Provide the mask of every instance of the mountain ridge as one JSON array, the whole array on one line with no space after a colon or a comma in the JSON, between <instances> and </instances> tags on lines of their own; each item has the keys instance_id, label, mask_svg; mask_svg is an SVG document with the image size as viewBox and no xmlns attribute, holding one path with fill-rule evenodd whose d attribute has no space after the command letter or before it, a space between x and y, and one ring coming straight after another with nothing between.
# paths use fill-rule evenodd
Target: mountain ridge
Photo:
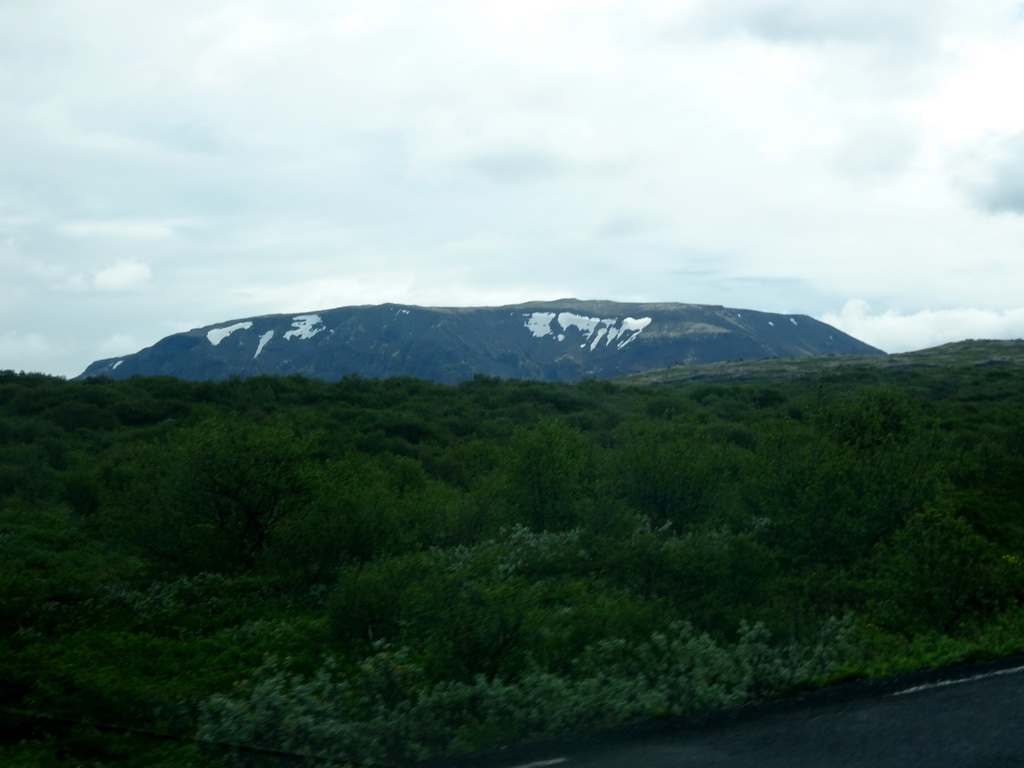
<instances>
[{"instance_id":1,"label":"mountain ridge","mask_svg":"<svg viewBox=\"0 0 1024 768\"><path fill-rule=\"evenodd\" d=\"M570 381L585 378L609 378L673 365L823 354L885 354L877 349L809 316L685 303L635 303L600 300L559 299L488 307L430 307L392 303L239 318L173 334L134 354L95 361L77 379L99 376L167 375L196 380L270 374L334 379L353 374L368 377L412 376L453 384L479 374L509 378Z\"/></svg>"},{"instance_id":2,"label":"mountain ridge","mask_svg":"<svg viewBox=\"0 0 1024 768\"><path fill-rule=\"evenodd\" d=\"M1024 368L1024 339L963 339L917 350L879 355L822 355L788 359L778 358L746 361L732 360L688 366L677 365L630 374L618 378L619 383L668 385L686 382L729 383L756 381L771 381L828 375L844 372L874 370L891 372L909 369L946 368L952 370L974 368Z\"/></svg>"}]
</instances>

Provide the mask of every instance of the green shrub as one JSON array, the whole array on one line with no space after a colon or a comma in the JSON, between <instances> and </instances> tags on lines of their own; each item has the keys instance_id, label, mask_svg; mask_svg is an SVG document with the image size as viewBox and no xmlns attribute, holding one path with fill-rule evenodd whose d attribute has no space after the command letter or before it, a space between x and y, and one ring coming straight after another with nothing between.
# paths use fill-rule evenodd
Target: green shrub
<instances>
[{"instance_id":1,"label":"green shrub","mask_svg":"<svg viewBox=\"0 0 1024 768\"><path fill-rule=\"evenodd\" d=\"M868 610L877 624L906 635L924 633L956 633L962 625L995 614L1019 596L1023 585L1019 566L1020 560L1013 555L1001 556L996 546L975 532L967 522L956 516L946 506L932 506L913 516L878 548Z\"/></svg>"},{"instance_id":2,"label":"green shrub","mask_svg":"<svg viewBox=\"0 0 1024 768\"><path fill-rule=\"evenodd\" d=\"M741 625L736 643L721 644L687 624L677 623L637 644L615 639L600 641L584 651L567 676L534 669L513 680L479 676L468 682L444 681L425 687L422 671L404 650L391 652L382 646L347 677L330 661L309 679L288 673L276 660L268 663L231 695L218 694L201 705L198 739L211 745L249 747L323 758L346 764L388 765L482 747L490 744L582 732L641 719L732 707L754 699L788 692L832 671L849 646L850 620L832 620L824 626L815 644L775 644L763 625ZM259 766L260 755L237 747L225 763L231 766Z\"/></svg>"}]
</instances>

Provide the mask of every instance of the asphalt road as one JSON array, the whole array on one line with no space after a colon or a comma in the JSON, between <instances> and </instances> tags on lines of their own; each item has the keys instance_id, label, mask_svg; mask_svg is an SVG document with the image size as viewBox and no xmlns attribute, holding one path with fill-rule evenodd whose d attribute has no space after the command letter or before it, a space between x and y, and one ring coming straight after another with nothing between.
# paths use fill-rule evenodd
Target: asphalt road
<instances>
[{"instance_id":1,"label":"asphalt road","mask_svg":"<svg viewBox=\"0 0 1024 768\"><path fill-rule=\"evenodd\" d=\"M730 714L636 726L581 739L559 741L501 750L431 764L431 768L650 768L966 768L1024 768L1024 656L991 664L966 666L900 678L844 685L795 699L751 707Z\"/></svg>"}]
</instances>

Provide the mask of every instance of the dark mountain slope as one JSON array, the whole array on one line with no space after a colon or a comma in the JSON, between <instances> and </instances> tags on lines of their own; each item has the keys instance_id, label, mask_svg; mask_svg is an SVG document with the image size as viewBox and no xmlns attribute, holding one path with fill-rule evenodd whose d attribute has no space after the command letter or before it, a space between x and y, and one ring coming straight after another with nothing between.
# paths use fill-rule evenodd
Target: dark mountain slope
<instances>
[{"instance_id":1,"label":"dark mountain slope","mask_svg":"<svg viewBox=\"0 0 1024 768\"><path fill-rule=\"evenodd\" d=\"M331 380L353 374L368 377L413 376L451 384L480 374L510 378L571 381L587 377L606 378L679 364L830 354L882 354L876 349L808 316L777 314L715 306L666 303L625 303L567 299L496 307L438 308L392 304L341 308L301 314L264 316L226 322L173 335L135 354L94 362L79 378L94 376L168 375L195 380L266 374L298 374Z\"/></svg>"}]
</instances>

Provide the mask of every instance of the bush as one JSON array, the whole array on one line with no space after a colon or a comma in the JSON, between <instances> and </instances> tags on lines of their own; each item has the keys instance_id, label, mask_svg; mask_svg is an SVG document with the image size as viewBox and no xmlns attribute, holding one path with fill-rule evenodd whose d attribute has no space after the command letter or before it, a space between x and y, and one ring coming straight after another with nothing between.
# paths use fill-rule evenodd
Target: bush
<instances>
[{"instance_id":1,"label":"bush","mask_svg":"<svg viewBox=\"0 0 1024 768\"><path fill-rule=\"evenodd\" d=\"M228 766L258 766L262 757L242 746L357 764L386 765L479 748L489 744L582 732L647 718L731 707L755 699L790 691L830 672L848 648L852 622L832 619L822 629L817 643L775 645L763 625L742 625L735 644L721 644L687 624L676 623L639 644L613 639L596 642L574 663L572 674L560 675L533 669L514 681L479 676L468 682L444 681L425 687L422 672L405 650L391 651L382 645L347 678L329 661L309 679L289 674L279 662L270 661L231 695L215 695L202 704L198 739L212 745L233 745Z\"/></svg>"},{"instance_id":2,"label":"bush","mask_svg":"<svg viewBox=\"0 0 1024 768\"><path fill-rule=\"evenodd\" d=\"M963 624L996 613L1018 596L1022 585L1018 557L1001 555L995 545L974 532L968 523L943 506L931 506L913 517L878 548L869 611L879 625L909 636L918 633L956 633Z\"/></svg>"}]
</instances>

